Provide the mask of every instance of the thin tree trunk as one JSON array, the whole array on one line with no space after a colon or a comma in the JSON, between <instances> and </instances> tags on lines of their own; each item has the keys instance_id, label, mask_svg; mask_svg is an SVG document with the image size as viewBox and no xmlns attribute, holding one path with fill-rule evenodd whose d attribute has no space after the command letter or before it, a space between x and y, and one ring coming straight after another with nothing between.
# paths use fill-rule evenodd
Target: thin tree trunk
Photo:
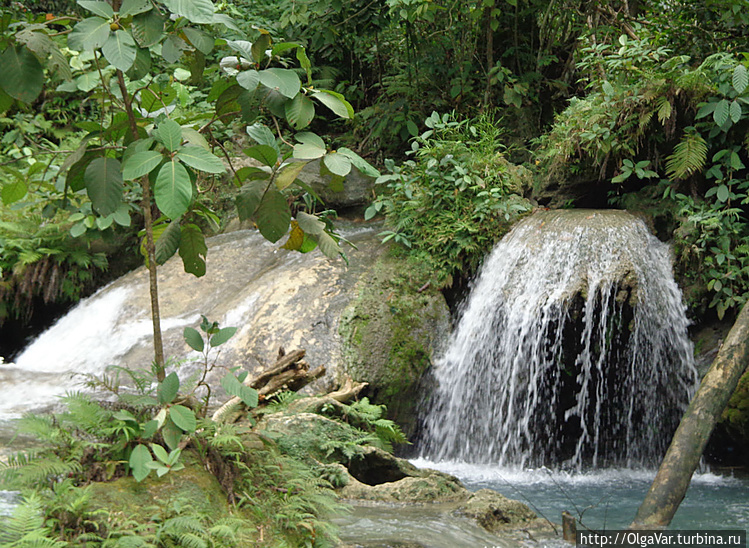
<instances>
[{"instance_id":1,"label":"thin tree trunk","mask_svg":"<svg viewBox=\"0 0 749 548\"><path fill-rule=\"evenodd\" d=\"M734 391L749 362L749 306L745 305L736 320L682 419L650 489L642 503L632 524L631 528L645 528L664 527L669 525L687 491L692 476L697 467L713 429Z\"/></svg>"},{"instance_id":2,"label":"thin tree trunk","mask_svg":"<svg viewBox=\"0 0 749 548\"><path fill-rule=\"evenodd\" d=\"M153 338L154 359L156 366L157 381L162 382L165 377L165 359L164 355L162 333L160 325L160 310L158 292L157 267L155 252L155 244L153 230L153 221L151 209L151 191L148 176L141 177L142 197L141 205L144 217L144 224L146 239L145 246L148 259L147 264L149 275L149 287L151 307ZM134 141L139 138L137 124L132 108L132 104L125 83L122 71L117 70L117 79Z\"/></svg>"}]
</instances>

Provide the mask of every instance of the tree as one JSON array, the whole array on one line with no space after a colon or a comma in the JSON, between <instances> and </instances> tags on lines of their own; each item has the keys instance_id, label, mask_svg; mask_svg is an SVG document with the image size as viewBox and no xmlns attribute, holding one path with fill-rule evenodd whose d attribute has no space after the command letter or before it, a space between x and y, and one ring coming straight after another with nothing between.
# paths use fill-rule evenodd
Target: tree
<instances>
[{"instance_id":1,"label":"tree","mask_svg":"<svg viewBox=\"0 0 749 548\"><path fill-rule=\"evenodd\" d=\"M57 90L72 93L88 92L98 103L100 120L82 123L88 133L60 169L66 173L64 194L85 192L90 200L89 210L77 209L64 199L58 206L70 210L74 238L90 230L104 230L114 225L130 225L130 211L139 209L144 219L142 249L149 272L156 378L165 380L165 361L161 336L157 268L178 251L186 271L198 276L205 274L206 243L198 220L215 221L217 216L198 199L204 182L226 171L215 149L228 158L228 153L211 135L216 126L238 120L250 125L247 131L257 144L244 151L261 165L241 170L234 177L235 184L245 186L236 200L240 218L254 220L262 235L275 243L293 228L284 247L305 252L318 247L331 258L342 253L332 226L311 213L298 212L295 222L283 191L292 184L303 185L296 177L308 162L321 158L321 169L339 183L354 166L367 173L378 174L369 164L347 148L329 153L323 139L311 132L298 133L292 146L282 132L280 121L297 131L308 127L321 104L339 118L353 118L353 109L341 94L313 86L310 62L302 45L286 42L274 44L268 30L255 30L254 42L247 41L235 20L217 11L211 0L77 0L88 16L14 18L7 12L1 19L0 56L0 113L17 103L31 105L50 84L62 81ZM196 83L204 80L206 65L218 44L225 44L235 54L222 57L207 99L212 109L180 119L178 105L187 88L179 80ZM10 189L3 187L3 200L12 203L25 197L28 186ZM291 63L298 63L306 82L301 80ZM257 120L273 121L276 133Z\"/></svg>"}]
</instances>

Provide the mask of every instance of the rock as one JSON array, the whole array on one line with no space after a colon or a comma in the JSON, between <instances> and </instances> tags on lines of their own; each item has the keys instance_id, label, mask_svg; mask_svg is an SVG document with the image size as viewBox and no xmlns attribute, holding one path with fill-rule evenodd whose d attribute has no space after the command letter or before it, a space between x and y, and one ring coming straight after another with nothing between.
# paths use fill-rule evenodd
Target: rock
<instances>
[{"instance_id":1,"label":"rock","mask_svg":"<svg viewBox=\"0 0 749 548\"><path fill-rule=\"evenodd\" d=\"M456 512L457 514L474 519L489 532L495 533L523 528L529 528L546 531L554 529L550 523L540 518L526 505L521 502L507 498L500 494L489 489L481 489L471 495L464 505L460 506Z\"/></svg>"},{"instance_id":2,"label":"rock","mask_svg":"<svg viewBox=\"0 0 749 548\"><path fill-rule=\"evenodd\" d=\"M342 314L340 327L343 353L343 371L358 381L370 383L367 394L374 403L387 405L388 417L400 425L407 437L411 437L416 431L416 409L420 396L420 382L450 331L450 314L444 297L438 290L430 289L419 292L429 278L429 272L422 272L412 263L388 253L381 256L367 276L362 277L357 287L357 296Z\"/></svg>"},{"instance_id":3,"label":"rock","mask_svg":"<svg viewBox=\"0 0 749 548\"><path fill-rule=\"evenodd\" d=\"M369 204L374 198L374 178L364 175L356 168L352 166L351 172L346 177L343 183L331 182L331 175L320 175L320 159L308 163L298 177L302 181L311 187L323 200L326 206L333 209L344 209Z\"/></svg>"}]
</instances>

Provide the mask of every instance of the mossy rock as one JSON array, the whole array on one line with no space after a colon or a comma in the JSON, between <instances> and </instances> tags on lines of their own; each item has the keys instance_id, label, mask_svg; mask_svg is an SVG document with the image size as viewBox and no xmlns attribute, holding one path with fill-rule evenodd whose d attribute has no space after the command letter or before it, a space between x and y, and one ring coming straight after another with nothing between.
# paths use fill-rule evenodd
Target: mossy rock
<instances>
[{"instance_id":1,"label":"mossy rock","mask_svg":"<svg viewBox=\"0 0 749 548\"><path fill-rule=\"evenodd\" d=\"M139 483L131 476L120 478L114 481L95 483L90 486L92 493L91 500L93 506L104 509L116 515L141 522L148 522L158 508L164 508L178 501L189 501L195 512L216 520L220 519L233 513L226 496L217 479L207 470L193 453L187 451L182 454L182 461L185 465L184 469L166 474L160 478L153 473Z\"/></svg>"},{"instance_id":2,"label":"mossy rock","mask_svg":"<svg viewBox=\"0 0 749 548\"><path fill-rule=\"evenodd\" d=\"M554 528L547 521L539 518L528 506L521 502L507 498L500 494L489 489L481 489L471 495L469 499L457 510L457 514L476 520L483 528L490 532L495 533L523 528L533 529L537 531L546 531Z\"/></svg>"},{"instance_id":3,"label":"mossy rock","mask_svg":"<svg viewBox=\"0 0 749 548\"><path fill-rule=\"evenodd\" d=\"M418 402L420 382L442 344L446 340L450 327L450 314L444 297L438 290L425 286L432 274L425 265L417 263L415 259L403 257L391 250L378 258L369 276L359 281L356 299L344 310L340 324L342 343L344 372L356 380L369 383L368 395L373 403L387 405L388 418L398 423L408 438L414 434L416 426L416 407Z\"/></svg>"}]
</instances>

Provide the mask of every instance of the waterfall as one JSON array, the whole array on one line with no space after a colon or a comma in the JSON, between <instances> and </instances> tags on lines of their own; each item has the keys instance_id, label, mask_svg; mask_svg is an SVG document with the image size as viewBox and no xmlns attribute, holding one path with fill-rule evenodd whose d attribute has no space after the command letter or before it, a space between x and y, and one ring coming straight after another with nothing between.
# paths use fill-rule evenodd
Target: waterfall
<instances>
[{"instance_id":1,"label":"waterfall","mask_svg":"<svg viewBox=\"0 0 749 548\"><path fill-rule=\"evenodd\" d=\"M669 247L652 236L643 222L624 211L542 211L523 220L495 247L482 266L443 357L435 365L433 372L437 385L427 403L420 446L422 456L432 459L528 467L545 466L567 468L650 465L662 456L698 380L680 291L672 276Z\"/></svg>"}]
</instances>

